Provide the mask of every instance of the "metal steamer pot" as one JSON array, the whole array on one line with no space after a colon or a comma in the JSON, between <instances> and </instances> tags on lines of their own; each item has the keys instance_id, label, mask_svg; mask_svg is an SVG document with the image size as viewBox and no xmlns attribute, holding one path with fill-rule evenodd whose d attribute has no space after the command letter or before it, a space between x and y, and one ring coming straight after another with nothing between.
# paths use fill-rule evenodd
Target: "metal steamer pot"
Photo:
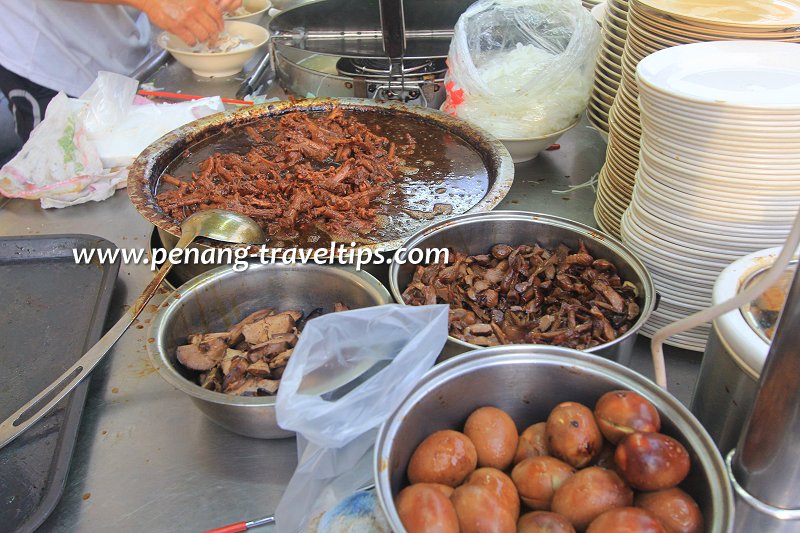
<instances>
[{"instance_id":1,"label":"metal steamer pot","mask_svg":"<svg viewBox=\"0 0 800 533\"><path fill-rule=\"evenodd\" d=\"M403 304L402 294L412 279L415 266L407 263L408 251L417 248L422 250L448 248L473 255L486 253L495 244L505 244L516 245L537 243L544 247L555 248L560 242L574 249L582 242L594 257L607 259L616 266L621 277L635 285L638 292L637 303L640 307L640 316L630 330L613 341L585 350L627 365L631 359L637 332L648 319L657 305L657 296L651 276L642 262L620 242L598 230L570 220L550 215L516 211L496 211L488 213L480 213L461 215L432 225L422 230L407 241L390 266L389 273L390 289L396 301ZM445 359L480 347L450 336L440 359Z\"/></svg>"},{"instance_id":2,"label":"metal steamer pot","mask_svg":"<svg viewBox=\"0 0 800 533\"><path fill-rule=\"evenodd\" d=\"M402 100L412 104L438 109L445 100L444 76L447 68L444 63L458 18L471 4L472 0L449 0L445 2L432 2L425 0L404 0L403 5L404 30L403 39L404 76L390 75L378 0L327 0L303 5L277 15L270 23L270 49L278 81L284 90L299 97L328 96Z\"/></svg>"},{"instance_id":3,"label":"metal steamer pot","mask_svg":"<svg viewBox=\"0 0 800 533\"><path fill-rule=\"evenodd\" d=\"M770 348L771 340L764 333L762 324L755 320L749 306L724 314L713 321L713 327L704 353L691 407L692 412L704 425L722 453L726 454L737 445L747 416L756 398L758 381ZM777 247L756 252L741 258L724 269L716 280L712 294L712 303L716 305L731 298L751 284L761 275L771 267L781 250ZM797 265L796 257L781 282L786 293Z\"/></svg>"},{"instance_id":4,"label":"metal steamer pot","mask_svg":"<svg viewBox=\"0 0 800 533\"><path fill-rule=\"evenodd\" d=\"M511 416L520 431L532 424L546 420L551 409L561 402L572 401L593 407L600 395L613 390L633 390L647 398L658 409L662 422L662 432L680 441L690 453L691 473L679 486L696 500L704 516L706 533L723 533L732 531L734 514L733 494L722 457L704 428L678 400L643 376L614 362L580 351L550 346L527 345L493 347L470 352L436 366L426 374L379 430L376 442L373 466L378 497L393 531L404 532L393 500L408 482L406 472L410 456L422 440L435 431L446 429L460 430L469 414L477 408L490 405L503 409Z\"/></svg>"},{"instance_id":5,"label":"metal steamer pot","mask_svg":"<svg viewBox=\"0 0 800 533\"><path fill-rule=\"evenodd\" d=\"M219 141L224 133L257 121L273 120L287 113L297 111L311 113L329 111L336 107L388 121L401 117L418 122L421 129L440 135L457 137L476 153L482 167L476 171L485 172L488 177L487 189L475 194L476 201L465 212L484 212L493 209L507 194L513 182L514 169L511 157L503 144L484 131L461 120L438 111L422 107L358 99L319 98L294 102L284 101L250 107L231 113L221 113L197 120L163 136L143 151L130 168L127 187L130 198L137 210L156 227L160 242L166 249L173 249L180 235L179 222L163 212L156 202L156 194L161 176L167 168L186 157L187 153L200 146L206 149ZM361 247L391 251L397 249L413 231L404 233L399 229L391 238ZM177 265L177 278L186 281L216 266L212 264L192 265ZM454 180L441 183L449 195L455 195L463 180ZM221 245L207 241L193 244L202 250Z\"/></svg>"}]
</instances>

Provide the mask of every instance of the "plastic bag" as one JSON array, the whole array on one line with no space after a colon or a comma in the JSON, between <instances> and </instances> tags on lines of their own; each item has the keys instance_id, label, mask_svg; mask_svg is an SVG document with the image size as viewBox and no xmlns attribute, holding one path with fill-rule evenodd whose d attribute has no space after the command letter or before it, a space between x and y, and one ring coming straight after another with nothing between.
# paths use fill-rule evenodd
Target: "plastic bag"
<instances>
[{"instance_id":1,"label":"plastic bag","mask_svg":"<svg viewBox=\"0 0 800 533\"><path fill-rule=\"evenodd\" d=\"M282 376L276 402L277 421L282 428L297 432L299 464L276 510L276 523L279 533L294 533L308 530L309 523L342 499L368 483L373 478L372 451L378 426L386 419L435 361L446 341L448 330L448 305L415 306L389 305L325 315L309 322L304 329Z\"/></svg>"},{"instance_id":2,"label":"plastic bag","mask_svg":"<svg viewBox=\"0 0 800 533\"><path fill-rule=\"evenodd\" d=\"M219 96L177 103L159 104L137 96L138 82L124 76L108 73L101 73L97 80L80 98L89 102L88 106L81 112L89 138L95 145L105 168L121 167L130 165L142 150L165 134L195 120L224 110L224 106Z\"/></svg>"},{"instance_id":3,"label":"plastic bag","mask_svg":"<svg viewBox=\"0 0 800 533\"><path fill-rule=\"evenodd\" d=\"M529 138L550 134L568 127L577 120L588 104L593 81L593 73L600 40L600 28L579 0L479 0L463 13L456 24L448 58L448 71L445 81L447 96L441 110L480 126L502 139Z\"/></svg>"},{"instance_id":4,"label":"plastic bag","mask_svg":"<svg viewBox=\"0 0 800 533\"><path fill-rule=\"evenodd\" d=\"M10 198L40 199L42 207L65 207L93 200L100 201L112 196L115 190L126 185L127 167L144 148L164 134L188 122L224 110L220 97L209 98L185 103L157 105L143 99L137 101L136 92L139 84L136 80L108 72L101 72L93 84L80 99L71 99L62 93L57 94L47 107L44 120L33 130L29 139L15 157L0 170L0 193Z\"/></svg>"},{"instance_id":5,"label":"plastic bag","mask_svg":"<svg viewBox=\"0 0 800 533\"><path fill-rule=\"evenodd\" d=\"M0 191L4 196L31 199L42 199L42 207L51 207L50 201L68 201L80 198L83 194L105 198L114 193L115 186L113 173L105 173L95 146L87 137L85 127L77 114L84 104L78 104L60 92L53 98L48 106L44 120L33 131L29 139L15 157L0 170Z\"/></svg>"}]
</instances>

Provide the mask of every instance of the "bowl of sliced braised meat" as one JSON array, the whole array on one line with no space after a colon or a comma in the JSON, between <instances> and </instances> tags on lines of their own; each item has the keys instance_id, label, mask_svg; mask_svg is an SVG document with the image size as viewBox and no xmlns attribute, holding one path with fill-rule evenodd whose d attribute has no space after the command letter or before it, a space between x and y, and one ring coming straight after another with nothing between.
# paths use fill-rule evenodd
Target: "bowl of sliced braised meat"
<instances>
[{"instance_id":1,"label":"bowl of sliced braised meat","mask_svg":"<svg viewBox=\"0 0 800 533\"><path fill-rule=\"evenodd\" d=\"M306 264L254 264L241 273L231 267L219 267L203 274L181 286L164 301L152 323L148 349L151 360L162 377L179 390L189 395L202 412L215 422L233 432L256 438L279 438L292 436L277 425L275 414L275 399L283 372L291 357L294 346L308 321L322 314L391 303L390 294L374 277L364 272L335 267Z\"/></svg>"},{"instance_id":2,"label":"bowl of sliced braised meat","mask_svg":"<svg viewBox=\"0 0 800 533\"><path fill-rule=\"evenodd\" d=\"M474 348L509 344L547 344L597 353L623 363L629 360L636 333L648 318L656 305L656 294L652 279L644 265L619 241L597 230L573 221L549 215L510 211L495 211L490 213L462 215L424 228L406 242L391 265L389 274L392 294L398 302L409 305L450 304L450 334L443 359ZM407 251L415 248L423 250L448 250L431 263L412 266L406 259Z\"/></svg>"}]
</instances>

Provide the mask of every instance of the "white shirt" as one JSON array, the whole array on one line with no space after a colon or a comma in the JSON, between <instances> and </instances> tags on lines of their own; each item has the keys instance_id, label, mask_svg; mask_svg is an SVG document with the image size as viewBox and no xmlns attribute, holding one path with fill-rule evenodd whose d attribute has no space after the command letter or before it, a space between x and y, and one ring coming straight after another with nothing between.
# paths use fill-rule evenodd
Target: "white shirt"
<instances>
[{"instance_id":1,"label":"white shirt","mask_svg":"<svg viewBox=\"0 0 800 533\"><path fill-rule=\"evenodd\" d=\"M0 64L9 70L42 86L77 97L85 91L94 80L100 70L104 70L128 75L142 62L149 50L150 25L145 16L135 9L113 5L84 3L65 0L0 0Z\"/></svg>"}]
</instances>

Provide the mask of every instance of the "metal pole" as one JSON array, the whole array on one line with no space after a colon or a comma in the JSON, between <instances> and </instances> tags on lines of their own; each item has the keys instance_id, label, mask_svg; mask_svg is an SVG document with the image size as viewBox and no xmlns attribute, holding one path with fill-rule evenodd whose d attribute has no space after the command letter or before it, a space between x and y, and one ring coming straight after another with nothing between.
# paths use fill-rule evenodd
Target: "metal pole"
<instances>
[{"instance_id":1,"label":"metal pole","mask_svg":"<svg viewBox=\"0 0 800 533\"><path fill-rule=\"evenodd\" d=\"M751 533L755 531L784 532L800 532L800 269L797 269L766 362L760 377L757 396L737 447L729 458L729 467L737 497L735 531Z\"/></svg>"}]
</instances>

